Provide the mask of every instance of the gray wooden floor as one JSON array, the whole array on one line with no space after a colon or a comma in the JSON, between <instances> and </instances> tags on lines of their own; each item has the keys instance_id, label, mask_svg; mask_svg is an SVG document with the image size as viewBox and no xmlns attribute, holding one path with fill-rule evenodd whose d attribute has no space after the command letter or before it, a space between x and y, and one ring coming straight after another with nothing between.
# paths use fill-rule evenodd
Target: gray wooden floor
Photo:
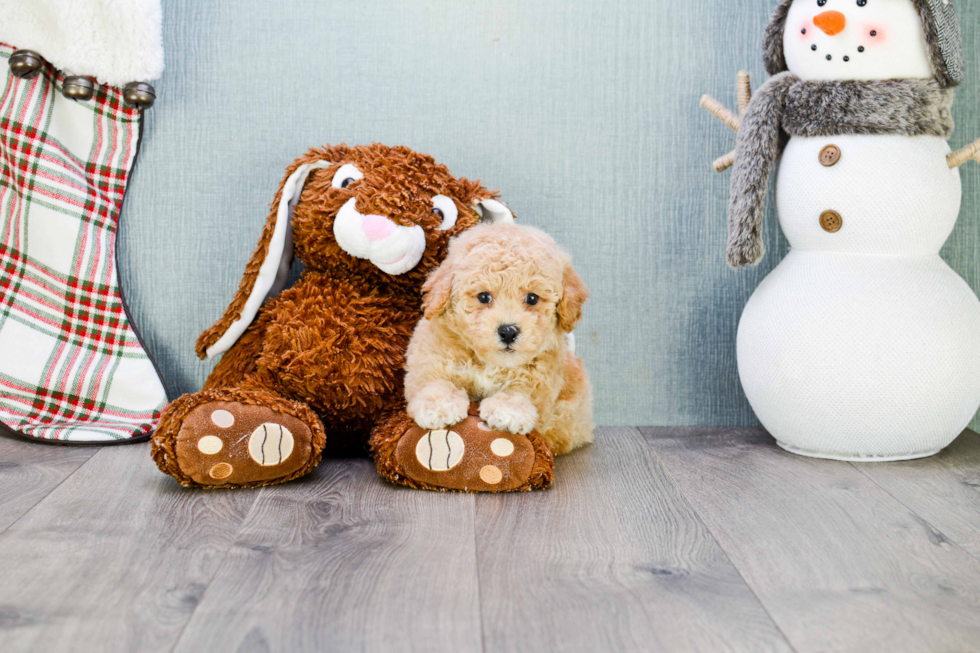
<instances>
[{"instance_id":1,"label":"gray wooden floor","mask_svg":"<svg viewBox=\"0 0 980 653\"><path fill-rule=\"evenodd\" d=\"M559 460L555 488L530 495L475 496L428 493L390 487L377 478L368 460L326 461L305 481L253 491L211 492L184 490L154 468L147 445L98 449L43 446L0 437L0 652L29 651L348 651L741 651L980 652L980 436L967 432L943 454L925 461L861 466L795 457L779 450L763 432L749 429L602 429L595 446Z\"/></svg>"}]
</instances>

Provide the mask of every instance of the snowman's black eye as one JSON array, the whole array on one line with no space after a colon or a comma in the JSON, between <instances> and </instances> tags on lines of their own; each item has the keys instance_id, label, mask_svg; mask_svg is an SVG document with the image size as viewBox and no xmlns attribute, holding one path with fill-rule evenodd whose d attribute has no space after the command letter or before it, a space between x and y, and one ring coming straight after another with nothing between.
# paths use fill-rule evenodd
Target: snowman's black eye
<instances>
[{"instance_id":1,"label":"snowman's black eye","mask_svg":"<svg viewBox=\"0 0 980 653\"><path fill-rule=\"evenodd\" d=\"M827 1L828 0L817 0L817 2L818 6L822 7L826 5Z\"/></svg>"},{"instance_id":2,"label":"snowman's black eye","mask_svg":"<svg viewBox=\"0 0 980 653\"><path fill-rule=\"evenodd\" d=\"M866 6L868 1L869 0L857 0L857 6L862 7Z\"/></svg>"}]
</instances>

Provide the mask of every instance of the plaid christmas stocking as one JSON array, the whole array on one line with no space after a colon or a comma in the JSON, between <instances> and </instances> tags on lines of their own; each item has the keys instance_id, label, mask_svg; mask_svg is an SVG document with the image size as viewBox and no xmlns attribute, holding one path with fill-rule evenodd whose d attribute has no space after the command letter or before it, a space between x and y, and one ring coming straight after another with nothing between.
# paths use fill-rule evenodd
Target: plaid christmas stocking
<instances>
[{"instance_id":1,"label":"plaid christmas stocking","mask_svg":"<svg viewBox=\"0 0 980 653\"><path fill-rule=\"evenodd\" d=\"M34 79L18 79L8 72L7 62L15 48L0 44L0 64L7 78L0 103L0 423L9 431L35 439L90 443L145 439L152 433L167 398L159 375L129 320L117 277L115 241L118 217L139 144L141 119L140 111L124 106L121 90L98 83L92 100L75 102L61 94L64 77L47 63Z\"/></svg>"}]
</instances>

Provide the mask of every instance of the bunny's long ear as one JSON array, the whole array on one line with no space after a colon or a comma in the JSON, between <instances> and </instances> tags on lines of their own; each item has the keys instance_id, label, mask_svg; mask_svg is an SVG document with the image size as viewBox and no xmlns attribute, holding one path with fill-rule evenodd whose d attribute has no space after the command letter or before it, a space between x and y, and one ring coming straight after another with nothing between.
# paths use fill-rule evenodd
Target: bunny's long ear
<instances>
[{"instance_id":1,"label":"bunny's long ear","mask_svg":"<svg viewBox=\"0 0 980 653\"><path fill-rule=\"evenodd\" d=\"M292 261L293 247L291 221L293 208L298 201L307 178L313 170L333 166L329 161L318 161L300 165L288 176L283 185L275 209L269 216L256 249L247 265L241 284L231 304L217 323L201 334L197 342L196 349L199 357L210 359L229 350L241 336L252 322L266 299L279 293L285 287Z\"/></svg>"},{"instance_id":2,"label":"bunny's long ear","mask_svg":"<svg viewBox=\"0 0 980 653\"><path fill-rule=\"evenodd\" d=\"M508 207L498 200L490 198L486 199L476 200L473 204L474 208L481 217L483 221L496 224L507 223L514 223L515 221L513 214Z\"/></svg>"}]
</instances>

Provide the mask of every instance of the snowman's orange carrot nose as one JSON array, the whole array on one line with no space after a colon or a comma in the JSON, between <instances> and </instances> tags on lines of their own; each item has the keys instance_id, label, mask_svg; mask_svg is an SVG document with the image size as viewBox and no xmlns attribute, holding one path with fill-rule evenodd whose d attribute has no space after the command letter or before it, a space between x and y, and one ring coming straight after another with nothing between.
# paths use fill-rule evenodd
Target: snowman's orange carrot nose
<instances>
[{"instance_id":1,"label":"snowman's orange carrot nose","mask_svg":"<svg viewBox=\"0 0 980 653\"><path fill-rule=\"evenodd\" d=\"M843 31L846 25L846 18L844 14L838 11L826 11L814 17L814 24L829 36L833 36Z\"/></svg>"}]
</instances>

